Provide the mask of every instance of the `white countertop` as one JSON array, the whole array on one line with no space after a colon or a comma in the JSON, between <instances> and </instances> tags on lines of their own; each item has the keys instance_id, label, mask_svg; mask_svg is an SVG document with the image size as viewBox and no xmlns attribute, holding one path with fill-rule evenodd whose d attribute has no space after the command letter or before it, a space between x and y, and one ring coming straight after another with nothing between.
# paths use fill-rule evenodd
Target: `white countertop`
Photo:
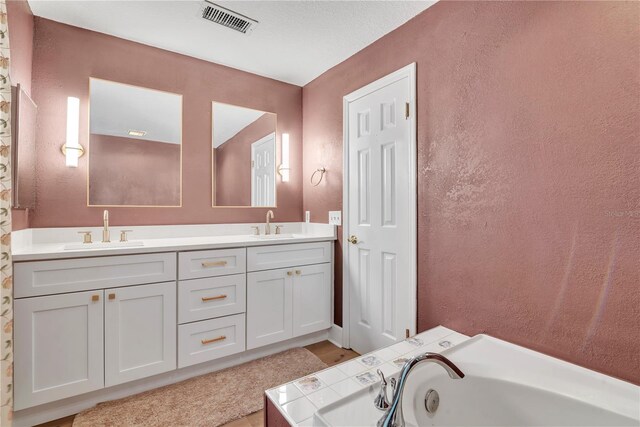
<instances>
[{"instance_id":1,"label":"white countertop","mask_svg":"<svg viewBox=\"0 0 640 427\"><path fill-rule=\"evenodd\" d=\"M65 245L82 241L81 231L92 231L94 242L100 242L102 227L27 229L12 233L12 257L15 262L39 260L147 253L197 250L299 243L336 240L336 227L328 224L302 223L273 223L283 226L283 233L293 234L293 237L276 239L260 239L252 234L252 226L258 225L263 230L264 224L222 224L159 226L110 226L112 239L117 241L120 230L133 230L127 235L130 241L142 242L144 246L97 248L92 248L89 243L86 249L65 250Z\"/></svg>"}]
</instances>

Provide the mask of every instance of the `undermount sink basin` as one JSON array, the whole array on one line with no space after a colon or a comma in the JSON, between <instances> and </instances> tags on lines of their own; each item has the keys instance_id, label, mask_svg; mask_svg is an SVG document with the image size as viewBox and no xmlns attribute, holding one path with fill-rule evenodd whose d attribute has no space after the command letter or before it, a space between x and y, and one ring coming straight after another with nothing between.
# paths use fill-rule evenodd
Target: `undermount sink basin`
<instances>
[{"instance_id":1,"label":"undermount sink basin","mask_svg":"<svg viewBox=\"0 0 640 427\"><path fill-rule=\"evenodd\" d=\"M132 247L139 247L144 246L144 241L128 241L126 242L111 242L105 243L101 242L89 243L77 243L67 244L64 246L64 250L73 250L96 249L125 248Z\"/></svg>"},{"instance_id":2,"label":"undermount sink basin","mask_svg":"<svg viewBox=\"0 0 640 427\"><path fill-rule=\"evenodd\" d=\"M294 234L278 234L258 235L254 235L253 237L257 239L268 240L286 239L290 239L295 237Z\"/></svg>"}]
</instances>

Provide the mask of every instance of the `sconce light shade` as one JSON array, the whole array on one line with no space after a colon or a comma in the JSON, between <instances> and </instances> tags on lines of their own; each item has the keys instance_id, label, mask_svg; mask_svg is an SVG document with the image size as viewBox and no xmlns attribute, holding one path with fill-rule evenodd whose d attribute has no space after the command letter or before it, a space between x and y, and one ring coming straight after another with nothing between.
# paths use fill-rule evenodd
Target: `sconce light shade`
<instances>
[{"instance_id":1,"label":"sconce light shade","mask_svg":"<svg viewBox=\"0 0 640 427\"><path fill-rule=\"evenodd\" d=\"M289 182L290 175L289 152L289 133L283 133L281 140L281 164L278 171L281 176L283 182Z\"/></svg>"},{"instance_id":2,"label":"sconce light shade","mask_svg":"<svg viewBox=\"0 0 640 427\"><path fill-rule=\"evenodd\" d=\"M67 167L77 167L79 157L84 153L84 149L79 145L79 99L74 97L67 97L67 117L66 142L63 148L63 152L65 155Z\"/></svg>"}]
</instances>

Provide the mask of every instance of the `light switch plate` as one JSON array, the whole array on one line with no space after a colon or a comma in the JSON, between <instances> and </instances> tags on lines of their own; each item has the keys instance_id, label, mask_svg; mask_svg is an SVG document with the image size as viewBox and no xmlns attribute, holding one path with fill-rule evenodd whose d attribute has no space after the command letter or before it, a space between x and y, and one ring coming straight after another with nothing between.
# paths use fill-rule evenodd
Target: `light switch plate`
<instances>
[{"instance_id":1,"label":"light switch plate","mask_svg":"<svg viewBox=\"0 0 640 427\"><path fill-rule=\"evenodd\" d=\"M341 216L341 211L329 211L329 224L332 225L340 226L342 225Z\"/></svg>"},{"instance_id":2,"label":"light switch plate","mask_svg":"<svg viewBox=\"0 0 640 427\"><path fill-rule=\"evenodd\" d=\"M305 221L306 223L310 223L310 211L305 211Z\"/></svg>"}]
</instances>

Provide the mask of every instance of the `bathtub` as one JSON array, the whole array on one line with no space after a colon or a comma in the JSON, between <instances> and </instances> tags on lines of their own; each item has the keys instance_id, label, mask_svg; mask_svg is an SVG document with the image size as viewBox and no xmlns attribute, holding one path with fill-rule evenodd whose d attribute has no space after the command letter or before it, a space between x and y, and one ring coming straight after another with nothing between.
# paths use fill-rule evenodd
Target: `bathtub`
<instances>
[{"instance_id":1,"label":"bathtub","mask_svg":"<svg viewBox=\"0 0 640 427\"><path fill-rule=\"evenodd\" d=\"M640 387L542 354L486 335L478 335L458 346L442 353L461 369L465 375L464 379L452 380L442 368L432 363L423 363L412 370L403 393L403 412L407 426L640 426ZM372 403L379 389L377 384L336 402L318 411L314 418L314 425L333 426L374 426L383 413L375 408ZM430 390L435 390L439 396L439 403L435 411L428 413L425 406L425 397Z\"/></svg>"}]
</instances>

